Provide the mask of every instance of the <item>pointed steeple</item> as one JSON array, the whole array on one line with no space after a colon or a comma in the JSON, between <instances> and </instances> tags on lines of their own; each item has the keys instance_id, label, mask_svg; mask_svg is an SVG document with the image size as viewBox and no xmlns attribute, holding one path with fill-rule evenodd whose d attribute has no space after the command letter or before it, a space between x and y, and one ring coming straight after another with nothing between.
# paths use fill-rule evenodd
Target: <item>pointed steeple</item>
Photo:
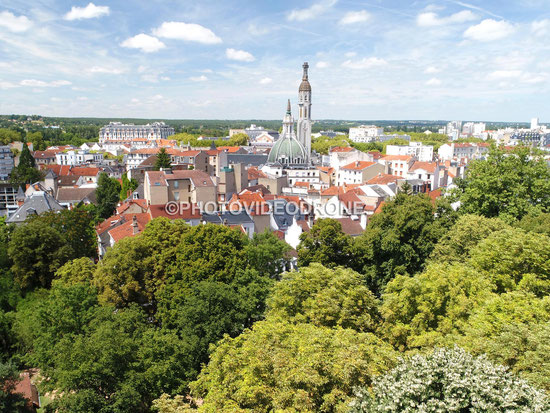
<instances>
[{"instance_id":1,"label":"pointed steeple","mask_svg":"<svg viewBox=\"0 0 550 413\"><path fill-rule=\"evenodd\" d=\"M287 108L286 114L291 115L291 106L290 99L288 99Z\"/></svg>"},{"instance_id":2,"label":"pointed steeple","mask_svg":"<svg viewBox=\"0 0 550 413\"><path fill-rule=\"evenodd\" d=\"M299 92L311 92L311 87L308 80L308 70L309 66L307 62L304 62L303 67L303 74L302 81L299 88Z\"/></svg>"}]
</instances>

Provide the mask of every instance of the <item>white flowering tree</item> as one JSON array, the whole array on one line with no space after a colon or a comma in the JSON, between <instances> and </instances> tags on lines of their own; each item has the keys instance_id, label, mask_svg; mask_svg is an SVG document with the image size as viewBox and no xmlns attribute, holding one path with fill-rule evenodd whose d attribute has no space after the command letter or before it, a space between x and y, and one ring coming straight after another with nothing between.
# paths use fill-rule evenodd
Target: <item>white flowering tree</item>
<instances>
[{"instance_id":1,"label":"white flowering tree","mask_svg":"<svg viewBox=\"0 0 550 413\"><path fill-rule=\"evenodd\" d=\"M429 356L416 355L408 360L404 360L390 372L375 381L372 391L364 389L359 391L356 399L352 402L351 413L398 412L403 413L484 412L526 412L533 413L550 411L550 403L545 393L530 386L523 380L516 377L504 367L492 364L484 357L474 357L456 346L454 349L438 348Z\"/></svg>"}]
</instances>

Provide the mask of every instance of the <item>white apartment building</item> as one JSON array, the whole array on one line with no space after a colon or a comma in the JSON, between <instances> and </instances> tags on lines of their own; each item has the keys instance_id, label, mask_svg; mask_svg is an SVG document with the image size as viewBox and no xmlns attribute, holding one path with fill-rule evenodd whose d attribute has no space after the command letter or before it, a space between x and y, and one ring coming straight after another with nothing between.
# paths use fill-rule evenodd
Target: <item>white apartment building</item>
<instances>
[{"instance_id":1,"label":"white apartment building","mask_svg":"<svg viewBox=\"0 0 550 413\"><path fill-rule=\"evenodd\" d=\"M432 162L434 153L433 146L427 145L423 145L422 142L410 142L409 145L386 145L386 155L406 155L415 156L419 161L424 162Z\"/></svg>"},{"instance_id":2,"label":"white apartment building","mask_svg":"<svg viewBox=\"0 0 550 413\"><path fill-rule=\"evenodd\" d=\"M363 152L351 147L334 147L329 150L328 160L329 158L329 166L337 170L341 168L342 166L350 164L351 162L362 161L367 161L371 162L374 160L372 155L368 153Z\"/></svg>"},{"instance_id":3,"label":"white apartment building","mask_svg":"<svg viewBox=\"0 0 550 413\"><path fill-rule=\"evenodd\" d=\"M68 165L73 166L80 165L88 163L98 163L102 161L104 157L103 153L91 152L87 150L82 150L76 151L73 150L65 152L60 152L55 154L56 160L57 165Z\"/></svg>"},{"instance_id":4,"label":"white apartment building","mask_svg":"<svg viewBox=\"0 0 550 413\"><path fill-rule=\"evenodd\" d=\"M487 143L475 144L477 143L452 143L450 144L444 144L438 149L438 153L440 160L466 159L470 160L474 159L478 159L484 156L489 150L489 144Z\"/></svg>"},{"instance_id":5,"label":"white apartment building","mask_svg":"<svg viewBox=\"0 0 550 413\"><path fill-rule=\"evenodd\" d=\"M386 155L377 161L385 166L385 172L392 175L407 178L410 169L413 164L416 160L415 156L407 155Z\"/></svg>"},{"instance_id":6,"label":"white apartment building","mask_svg":"<svg viewBox=\"0 0 550 413\"><path fill-rule=\"evenodd\" d=\"M376 137L384 134L384 130L382 127L378 127L374 125L360 125L362 126L351 128L349 130L349 138L354 142L372 142Z\"/></svg>"}]
</instances>

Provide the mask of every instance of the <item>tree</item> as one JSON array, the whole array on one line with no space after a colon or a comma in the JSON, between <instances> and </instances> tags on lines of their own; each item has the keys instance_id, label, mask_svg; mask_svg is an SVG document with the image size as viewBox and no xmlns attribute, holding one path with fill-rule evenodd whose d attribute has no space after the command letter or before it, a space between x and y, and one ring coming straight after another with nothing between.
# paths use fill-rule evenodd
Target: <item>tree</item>
<instances>
[{"instance_id":1,"label":"tree","mask_svg":"<svg viewBox=\"0 0 550 413\"><path fill-rule=\"evenodd\" d=\"M21 139L21 134L18 132L10 129L4 128L0 128L0 143L3 145L8 145L8 144L13 142L20 141Z\"/></svg>"},{"instance_id":2,"label":"tree","mask_svg":"<svg viewBox=\"0 0 550 413\"><path fill-rule=\"evenodd\" d=\"M441 348L426 356L417 355L406 361L402 361L397 367L387 374L377 379L373 388L373 398L365 388L353 403L351 413L372 412L401 412L406 413L421 412L434 413L443 411L448 412L491 412L504 411L508 412L547 411L550 407L550 403L544 392L532 387L509 372L502 366L494 365L484 357L473 357L460 348L448 349Z\"/></svg>"},{"instance_id":3,"label":"tree","mask_svg":"<svg viewBox=\"0 0 550 413\"><path fill-rule=\"evenodd\" d=\"M447 231L448 220L441 216L436 217L436 211L430 199L424 195L410 195L400 192L395 198L384 205L382 211L372 217L363 234L357 238L355 243L357 260L355 264L367 277L369 288L378 295L383 291L386 284L398 274L413 274L422 270L426 260L432 252L435 244Z\"/></svg>"},{"instance_id":4,"label":"tree","mask_svg":"<svg viewBox=\"0 0 550 413\"><path fill-rule=\"evenodd\" d=\"M235 338L226 337L220 341L211 356L210 362L202 371L197 381L191 385L192 394L203 399L200 411L235 412L306 411L325 412L345 411L354 389L357 385L369 386L375 376L390 368L394 362L394 352L390 347L370 333L360 333L350 329L319 327L306 323L291 324L275 318L257 322L252 328Z\"/></svg>"},{"instance_id":5,"label":"tree","mask_svg":"<svg viewBox=\"0 0 550 413\"><path fill-rule=\"evenodd\" d=\"M521 220L518 221L513 225L524 230L538 233L543 234L550 236L550 213L531 212L524 216Z\"/></svg>"},{"instance_id":6,"label":"tree","mask_svg":"<svg viewBox=\"0 0 550 413\"><path fill-rule=\"evenodd\" d=\"M231 137L227 143L228 146L244 146L248 144L249 138L247 134L243 133L238 133L231 136Z\"/></svg>"},{"instance_id":7,"label":"tree","mask_svg":"<svg viewBox=\"0 0 550 413\"><path fill-rule=\"evenodd\" d=\"M520 229L506 229L492 234L476 246L471 252L470 264L478 271L484 271L492 277L500 292L514 290L520 285L527 274L531 275L525 282L532 284L533 278L540 281L539 286L541 295L547 295L550 291L550 239L547 235L530 232L526 232Z\"/></svg>"},{"instance_id":8,"label":"tree","mask_svg":"<svg viewBox=\"0 0 550 413\"><path fill-rule=\"evenodd\" d=\"M139 184L134 178L130 179L129 180L126 173L122 175L122 185L120 195L120 201L123 201L127 199L132 192L136 190L139 185Z\"/></svg>"},{"instance_id":9,"label":"tree","mask_svg":"<svg viewBox=\"0 0 550 413\"><path fill-rule=\"evenodd\" d=\"M36 169L35 165L35 161L27 145L23 143L23 147L19 158L19 162L18 166L13 169L10 178L11 182L21 184L26 184L33 183L39 181L43 178L43 173Z\"/></svg>"},{"instance_id":10,"label":"tree","mask_svg":"<svg viewBox=\"0 0 550 413\"><path fill-rule=\"evenodd\" d=\"M486 353L491 359L512 369L512 371L536 386L549 392L550 388L550 322L543 322L538 324L506 324L499 335L491 338L485 348Z\"/></svg>"},{"instance_id":11,"label":"tree","mask_svg":"<svg viewBox=\"0 0 550 413\"><path fill-rule=\"evenodd\" d=\"M309 232L305 232L300 235L300 243L297 249L299 266L306 266L313 262L320 263L327 267L332 268L339 266L349 266L351 261L353 261L352 252L352 238L343 233L341 223L333 219L320 219L314 224Z\"/></svg>"},{"instance_id":12,"label":"tree","mask_svg":"<svg viewBox=\"0 0 550 413\"><path fill-rule=\"evenodd\" d=\"M97 256L97 241L94 224L94 217L92 212L87 208L83 206L78 206L70 210L66 209L56 212L50 211L33 217L26 222L36 221L37 220L45 223L58 231L62 236L67 245L70 250L70 258L74 259L82 257L88 257L93 258Z\"/></svg>"},{"instance_id":13,"label":"tree","mask_svg":"<svg viewBox=\"0 0 550 413\"><path fill-rule=\"evenodd\" d=\"M121 189L120 183L115 179L110 177L105 173L103 172L99 175L96 193L99 217L105 219L113 215L114 212L119 201L119 196Z\"/></svg>"},{"instance_id":14,"label":"tree","mask_svg":"<svg viewBox=\"0 0 550 413\"><path fill-rule=\"evenodd\" d=\"M430 258L435 262L447 262L454 261L463 262L469 258L471 250L480 242L495 232L510 228L504 221L498 218L488 218L481 216L470 214L462 215L446 234L435 246L434 250Z\"/></svg>"},{"instance_id":15,"label":"tree","mask_svg":"<svg viewBox=\"0 0 550 413\"><path fill-rule=\"evenodd\" d=\"M289 261L288 252L292 249L287 243L277 238L273 233L267 230L261 234L255 233L246 250L248 256L248 260L251 266L258 271L261 276L268 276L274 279L278 278L283 271L287 268Z\"/></svg>"},{"instance_id":16,"label":"tree","mask_svg":"<svg viewBox=\"0 0 550 413\"><path fill-rule=\"evenodd\" d=\"M378 309L378 301L368 289L364 283L364 277L352 270L339 267L333 270L327 268L317 263L313 263L308 267L303 267L298 271L284 273L282 280L275 285L268 302L268 317L278 317L289 322L306 322L321 327L337 327L350 328L363 332L375 332L380 321L380 315Z\"/></svg>"},{"instance_id":17,"label":"tree","mask_svg":"<svg viewBox=\"0 0 550 413\"><path fill-rule=\"evenodd\" d=\"M45 222L40 220L34 220L26 224L17 227L13 234L9 243L8 253L13 263L12 270L16 281L22 289L29 290L38 287L50 287L55 271L65 263L70 257L72 252L60 233Z\"/></svg>"},{"instance_id":18,"label":"tree","mask_svg":"<svg viewBox=\"0 0 550 413\"><path fill-rule=\"evenodd\" d=\"M171 168L171 161L170 156L167 152L165 148L163 147L164 148L160 148L159 152L157 154L157 158L155 162L154 169L154 170L158 171L162 168Z\"/></svg>"},{"instance_id":19,"label":"tree","mask_svg":"<svg viewBox=\"0 0 550 413\"><path fill-rule=\"evenodd\" d=\"M66 263L56 271L55 278L69 285L79 283L92 283L94 273L96 269L96 266L90 258L84 257L75 259Z\"/></svg>"},{"instance_id":20,"label":"tree","mask_svg":"<svg viewBox=\"0 0 550 413\"><path fill-rule=\"evenodd\" d=\"M482 276L472 269L459 264L433 263L427 267L425 271L414 276L398 276L387 284L382 304L381 311L384 321L382 332L385 338L395 347L402 351L414 348L431 347L462 334L474 309L483 304L492 294L494 287L490 280Z\"/></svg>"},{"instance_id":21,"label":"tree","mask_svg":"<svg viewBox=\"0 0 550 413\"><path fill-rule=\"evenodd\" d=\"M494 148L490 151L487 159L472 162L468 168L465 179L457 194L461 204L460 210L466 213L470 213L492 217L500 216L509 221L520 218L532 211L550 212L550 171L545 160L539 156L531 156L530 149L526 148L520 148L510 153Z\"/></svg>"}]
</instances>

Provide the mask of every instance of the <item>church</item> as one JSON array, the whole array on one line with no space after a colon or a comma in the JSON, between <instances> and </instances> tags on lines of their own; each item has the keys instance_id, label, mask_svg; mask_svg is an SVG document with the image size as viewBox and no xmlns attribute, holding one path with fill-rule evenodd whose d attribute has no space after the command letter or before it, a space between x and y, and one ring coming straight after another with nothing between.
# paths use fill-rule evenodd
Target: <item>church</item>
<instances>
[{"instance_id":1,"label":"church","mask_svg":"<svg viewBox=\"0 0 550 413\"><path fill-rule=\"evenodd\" d=\"M296 132L294 130L294 119L291 112L291 107L290 100L288 100L286 113L283 119L283 127L282 134L269 153L268 160L268 164L278 164L287 169L303 168L311 165L311 98L312 93L311 86L308 79L308 70L309 66L306 61L303 65L303 72L302 81L299 87L298 116Z\"/></svg>"}]
</instances>

